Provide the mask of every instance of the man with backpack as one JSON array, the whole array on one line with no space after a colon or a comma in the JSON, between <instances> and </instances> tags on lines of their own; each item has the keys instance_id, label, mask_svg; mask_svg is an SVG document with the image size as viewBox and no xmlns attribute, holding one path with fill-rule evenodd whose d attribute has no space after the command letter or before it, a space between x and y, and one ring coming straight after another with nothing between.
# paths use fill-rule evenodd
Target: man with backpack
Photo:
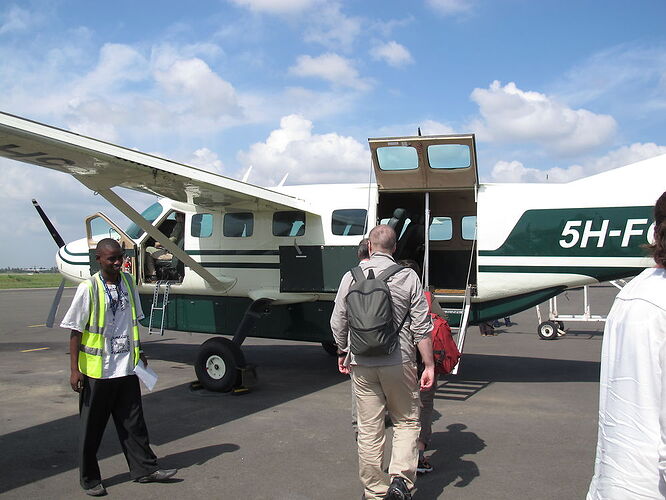
<instances>
[{"instance_id":1,"label":"man with backpack","mask_svg":"<svg viewBox=\"0 0 666 500\"><path fill-rule=\"evenodd\" d=\"M419 416L419 385L422 390L430 389L434 381L434 366L430 332L432 328L428 307L419 278L413 270L397 265L392 256L396 246L396 233L389 225L379 225L370 232L368 245L371 258L344 275L339 286L331 319L331 328L339 351L338 366L341 373L351 373L357 402L359 475L364 487L364 499L410 499L415 479L418 455L417 444L420 429ZM382 469L382 463L385 437L384 413L387 408L394 425L393 446L389 468L390 484ZM416 349L420 352L424 365L424 369L419 381L417 376Z\"/></svg>"}]
</instances>

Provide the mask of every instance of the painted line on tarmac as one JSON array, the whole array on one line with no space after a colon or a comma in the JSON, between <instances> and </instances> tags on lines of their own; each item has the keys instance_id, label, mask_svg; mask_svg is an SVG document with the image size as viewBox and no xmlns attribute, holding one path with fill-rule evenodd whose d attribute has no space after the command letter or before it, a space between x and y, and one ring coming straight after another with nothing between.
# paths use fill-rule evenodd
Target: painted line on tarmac
<instances>
[{"instance_id":1,"label":"painted line on tarmac","mask_svg":"<svg viewBox=\"0 0 666 500\"><path fill-rule=\"evenodd\" d=\"M43 347L41 348L30 349L24 350L19 351L23 353L36 351L47 350L51 348L49 347Z\"/></svg>"},{"instance_id":2,"label":"painted line on tarmac","mask_svg":"<svg viewBox=\"0 0 666 500\"><path fill-rule=\"evenodd\" d=\"M26 326L29 328L41 327L45 327L47 325L43 324L40 324L36 325L32 325Z\"/></svg>"}]
</instances>

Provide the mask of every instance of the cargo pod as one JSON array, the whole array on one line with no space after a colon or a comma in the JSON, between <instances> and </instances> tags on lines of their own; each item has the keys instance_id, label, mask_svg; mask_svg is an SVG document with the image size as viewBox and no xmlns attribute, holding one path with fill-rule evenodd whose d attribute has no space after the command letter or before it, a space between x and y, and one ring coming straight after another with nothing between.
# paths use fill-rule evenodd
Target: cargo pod
<instances>
[{"instance_id":1,"label":"cargo pod","mask_svg":"<svg viewBox=\"0 0 666 500\"><path fill-rule=\"evenodd\" d=\"M467 288L474 292L476 284L476 195L478 184L475 143L474 135L450 135L446 136L430 136L375 138L369 140L378 187L378 205L377 212L379 221L393 226L398 235L396 259L415 259L424 270L423 281L433 289L438 298L445 302L447 298L464 295Z\"/></svg>"}]
</instances>

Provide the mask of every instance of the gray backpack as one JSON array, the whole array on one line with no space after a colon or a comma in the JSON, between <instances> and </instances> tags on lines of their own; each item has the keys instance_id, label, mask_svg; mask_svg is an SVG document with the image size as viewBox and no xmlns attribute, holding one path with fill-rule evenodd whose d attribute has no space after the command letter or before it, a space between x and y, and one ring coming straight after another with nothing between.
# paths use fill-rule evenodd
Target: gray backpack
<instances>
[{"instance_id":1,"label":"gray backpack","mask_svg":"<svg viewBox=\"0 0 666 500\"><path fill-rule=\"evenodd\" d=\"M350 348L353 355L372 356L383 356L391 354L395 349L398 343L399 332L409 313L405 316L397 329L394 323L392 297L386 281L394 274L403 269L400 265L394 264L385 270L375 278L373 270L370 270L367 279L359 266L350 269L354 281L350 286L346 299L348 324L350 332Z\"/></svg>"}]
</instances>

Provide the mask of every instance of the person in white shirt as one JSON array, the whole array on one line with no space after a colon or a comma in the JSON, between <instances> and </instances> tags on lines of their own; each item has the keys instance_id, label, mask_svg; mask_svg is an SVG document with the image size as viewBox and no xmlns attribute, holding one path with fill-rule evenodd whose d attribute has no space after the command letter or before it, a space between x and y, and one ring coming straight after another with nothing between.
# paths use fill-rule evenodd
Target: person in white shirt
<instances>
[{"instance_id":1,"label":"person in white shirt","mask_svg":"<svg viewBox=\"0 0 666 500\"><path fill-rule=\"evenodd\" d=\"M655 219L654 242L651 246L656 267L646 269L620 291L608 316L604 332L601 361L598 437L594 473L587 496L587 500L644 499L666 499L666 191L658 200L655 207Z\"/></svg>"},{"instance_id":2,"label":"person in white shirt","mask_svg":"<svg viewBox=\"0 0 666 500\"><path fill-rule=\"evenodd\" d=\"M109 416L113 418L121 445L130 469L131 478L141 483L164 481L176 474L176 469L164 470L159 468L155 456L150 447L147 429L143 415L139 382L134 370L139 360L147 364L140 345L138 321L144 317L132 275L120 272L125 253L116 240L108 238L99 241L95 256L101 270L79 285L71 305L60 326L71 330L70 341L70 382L72 389L80 394L80 482L87 495L94 496L106 495L96 456Z\"/></svg>"}]
</instances>

